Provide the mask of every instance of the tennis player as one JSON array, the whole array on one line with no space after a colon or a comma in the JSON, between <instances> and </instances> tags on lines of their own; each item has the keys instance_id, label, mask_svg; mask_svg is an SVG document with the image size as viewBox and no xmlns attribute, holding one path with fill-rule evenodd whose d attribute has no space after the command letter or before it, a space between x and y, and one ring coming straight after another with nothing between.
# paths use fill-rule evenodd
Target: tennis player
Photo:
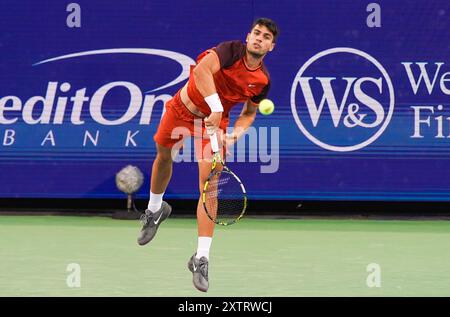
<instances>
[{"instance_id":1,"label":"tennis player","mask_svg":"<svg viewBox=\"0 0 450 317\"><path fill-rule=\"evenodd\" d=\"M193 134L199 170L199 188L201 193L211 169L211 157L210 142L205 130L218 132L219 136L228 126L230 109L237 104L244 103L243 109L234 126L233 134L225 135L223 145L232 146L253 123L259 102L267 97L270 86L270 78L263 61L267 53L273 50L279 32L275 22L267 18L256 19L246 37L246 43L239 41L222 42L215 47L205 51L198 56L196 65L192 67L189 79L185 86L165 105L166 109L154 138L157 149L157 155L152 167L150 197L147 209L141 219L143 225L138 240L139 245L145 245L153 239L159 226L171 213L172 207L162 199L172 174L172 159L173 147L183 139L183 135L174 137L172 131L178 127L185 127ZM196 253L189 259L188 268L193 274L193 284L199 290L205 292L209 289L208 269L210 248L215 224L208 218L200 198L197 208L198 238L198 247ZM194 135L195 122L202 124L202 135Z\"/></svg>"}]
</instances>

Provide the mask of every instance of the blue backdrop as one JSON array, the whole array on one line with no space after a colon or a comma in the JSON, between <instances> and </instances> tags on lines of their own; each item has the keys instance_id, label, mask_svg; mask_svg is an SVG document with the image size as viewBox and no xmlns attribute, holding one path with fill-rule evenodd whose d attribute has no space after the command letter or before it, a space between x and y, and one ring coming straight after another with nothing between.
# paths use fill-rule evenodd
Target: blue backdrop
<instances>
[{"instance_id":1,"label":"blue backdrop","mask_svg":"<svg viewBox=\"0 0 450 317\"><path fill-rule=\"evenodd\" d=\"M272 87L268 97L277 105L274 114L267 116L259 115L247 139L257 142L242 144L246 155L236 154L230 163L246 184L250 199L441 200L450 200L450 60L450 3L444 0L378 1L379 7L367 6L373 1L333 0L307 1L147 1L75 1L81 11L68 7L70 1L2 1L0 7L0 197L123 198L115 185L115 173L128 164L137 165L147 176L138 196L148 197L149 174L156 151L152 138L161 117L164 103L186 82L189 67L200 52L227 40L244 39L254 18L266 15L279 23L281 34L274 51L267 55L265 61L271 75ZM166 194L171 198L194 198L198 196L196 162L180 162L174 164L174 175ZM233 112L233 119L240 113L241 104ZM184 159L189 156L187 142ZM79 21L81 27L69 27Z\"/></svg>"}]
</instances>

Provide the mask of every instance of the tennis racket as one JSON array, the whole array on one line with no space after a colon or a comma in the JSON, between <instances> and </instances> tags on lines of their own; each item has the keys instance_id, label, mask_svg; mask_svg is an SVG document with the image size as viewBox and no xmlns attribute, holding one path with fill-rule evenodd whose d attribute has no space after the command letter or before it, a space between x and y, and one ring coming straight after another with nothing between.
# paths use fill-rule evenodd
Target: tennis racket
<instances>
[{"instance_id":1,"label":"tennis racket","mask_svg":"<svg viewBox=\"0 0 450 317\"><path fill-rule=\"evenodd\" d=\"M213 158L211 171L204 186L202 194L202 199L205 211L210 219L217 224L227 226L235 223L243 217L247 206L247 197L245 188L238 176L231 171L225 164L221 156L218 144L217 133L211 133L210 138L211 148L214 154Z\"/></svg>"}]
</instances>

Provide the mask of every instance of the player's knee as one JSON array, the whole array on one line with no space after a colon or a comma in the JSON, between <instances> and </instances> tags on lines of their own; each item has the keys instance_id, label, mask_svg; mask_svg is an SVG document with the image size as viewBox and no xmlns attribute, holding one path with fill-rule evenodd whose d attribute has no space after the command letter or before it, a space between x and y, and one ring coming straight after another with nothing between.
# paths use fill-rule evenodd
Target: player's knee
<instances>
[{"instance_id":1,"label":"player's knee","mask_svg":"<svg viewBox=\"0 0 450 317\"><path fill-rule=\"evenodd\" d=\"M170 148L162 147L164 146L157 145L157 160L164 162L171 163L172 161L172 152Z\"/></svg>"}]
</instances>

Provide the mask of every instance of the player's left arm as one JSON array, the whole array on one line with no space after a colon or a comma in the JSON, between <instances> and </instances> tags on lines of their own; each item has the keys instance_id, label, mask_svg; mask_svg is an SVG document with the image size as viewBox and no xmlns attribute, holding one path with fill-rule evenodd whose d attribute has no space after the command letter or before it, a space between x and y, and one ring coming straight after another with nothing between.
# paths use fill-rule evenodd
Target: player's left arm
<instances>
[{"instance_id":1,"label":"player's left arm","mask_svg":"<svg viewBox=\"0 0 450 317\"><path fill-rule=\"evenodd\" d=\"M245 103L241 112L234 125L233 132L227 135L227 144L230 145L236 142L246 131L253 123L256 117L257 110L259 104L255 103L249 98Z\"/></svg>"},{"instance_id":2,"label":"player's left arm","mask_svg":"<svg viewBox=\"0 0 450 317\"><path fill-rule=\"evenodd\" d=\"M248 99L245 103L240 115L235 123L234 128L232 133L226 135L226 140L227 146L234 144L246 131L253 123L256 117L257 110L259 105L260 101L266 98L268 94L270 87L270 79L267 85L263 88L259 95L254 96Z\"/></svg>"},{"instance_id":3,"label":"player's left arm","mask_svg":"<svg viewBox=\"0 0 450 317\"><path fill-rule=\"evenodd\" d=\"M255 119L257 110L259 105L260 101L266 98L270 89L270 78L267 84L258 95L256 95L250 98L245 102L244 106L240 115L236 121L234 126L233 133L226 136L227 138L227 144L234 144L246 131L253 123Z\"/></svg>"}]
</instances>

